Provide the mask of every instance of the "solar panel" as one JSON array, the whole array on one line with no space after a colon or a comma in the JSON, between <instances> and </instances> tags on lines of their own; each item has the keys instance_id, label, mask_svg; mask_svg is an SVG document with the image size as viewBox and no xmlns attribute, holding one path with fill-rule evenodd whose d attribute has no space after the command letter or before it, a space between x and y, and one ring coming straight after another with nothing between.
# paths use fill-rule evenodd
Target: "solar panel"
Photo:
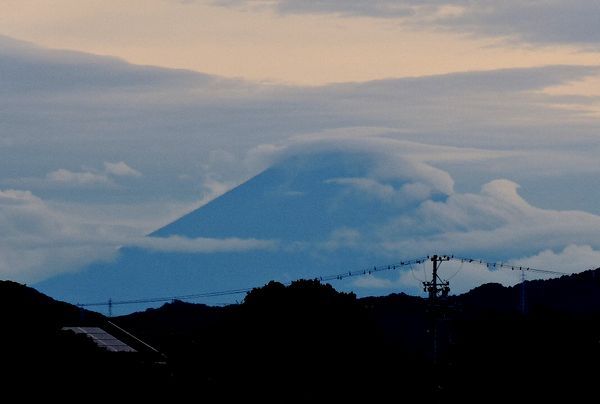
<instances>
[{"instance_id":1,"label":"solar panel","mask_svg":"<svg viewBox=\"0 0 600 404\"><path fill-rule=\"evenodd\" d=\"M84 334L100 347L112 352L136 352L136 350L119 340L102 329L98 327L64 327L61 329L72 331L78 334Z\"/></svg>"}]
</instances>

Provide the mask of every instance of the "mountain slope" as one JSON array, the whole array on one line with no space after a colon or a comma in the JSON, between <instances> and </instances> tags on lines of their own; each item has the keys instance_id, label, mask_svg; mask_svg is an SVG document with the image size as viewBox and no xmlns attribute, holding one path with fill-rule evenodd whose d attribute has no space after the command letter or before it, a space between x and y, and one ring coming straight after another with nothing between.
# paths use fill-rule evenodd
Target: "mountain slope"
<instances>
[{"instance_id":1,"label":"mountain slope","mask_svg":"<svg viewBox=\"0 0 600 404\"><path fill-rule=\"evenodd\" d=\"M384 190L384 196L366 192L363 188L374 184L365 179L376 168L376 158L369 154L345 151L303 154L286 158L265 171L202 207L149 235L154 240L174 236L190 238L246 238L272 240L276 243L275 249L209 253L169 252L127 247L121 249L119 258L115 262L95 264L78 273L62 275L35 285L44 292L67 301L81 302L144 298L150 296L168 296L257 286L272 280L287 281L302 278L310 278L347 269L355 269L380 264L381 257L376 251L361 246L361 235L374 232L398 212L417 208L419 201L408 198L401 206L386 197L410 182L395 175L375 185ZM443 193L433 191L431 198L443 199ZM209 302L236 301L223 299ZM134 306L130 309L140 309L144 306Z\"/></svg>"},{"instance_id":2,"label":"mountain slope","mask_svg":"<svg viewBox=\"0 0 600 404\"><path fill-rule=\"evenodd\" d=\"M359 153L325 152L312 155L293 156L272 167L213 201L154 232L149 236L162 237L176 235L190 237L213 237L218 238L233 237L271 239L286 241L310 241L325 240L333 231L342 227L361 228L381 223L397 212L397 205L384 203L366 192L359 192L347 186L343 180L364 178L375 164L371 156ZM386 185L398 188L404 184L398 180L389 180Z\"/></svg>"}]
</instances>

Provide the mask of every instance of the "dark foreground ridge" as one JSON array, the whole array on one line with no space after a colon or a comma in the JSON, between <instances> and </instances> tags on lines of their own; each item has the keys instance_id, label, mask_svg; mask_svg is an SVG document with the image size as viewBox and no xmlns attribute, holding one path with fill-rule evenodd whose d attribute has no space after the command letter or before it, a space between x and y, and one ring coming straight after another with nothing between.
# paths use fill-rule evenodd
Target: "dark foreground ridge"
<instances>
[{"instance_id":1,"label":"dark foreground ridge","mask_svg":"<svg viewBox=\"0 0 600 404\"><path fill-rule=\"evenodd\" d=\"M570 401L595 396L594 370L600 358L600 269L551 280L525 282L526 299L523 305L521 286L509 287L488 283L463 295L450 297L434 308L424 299L403 294L357 299L354 294L336 292L330 285L311 280L297 281L288 286L273 282L249 292L242 304L218 307L175 301L154 309L111 319L52 299L15 282L0 282L2 326L2 376L4 393L79 401L84 397L155 399L193 399L198 402L260 399L270 401L364 400L368 402L418 399L423 402L482 402L526 398L540 400L553 399L566 394ZM77 334L63 327L98 327L136 352L109 352L81 333Z\"/></svg>"}]
</instances>

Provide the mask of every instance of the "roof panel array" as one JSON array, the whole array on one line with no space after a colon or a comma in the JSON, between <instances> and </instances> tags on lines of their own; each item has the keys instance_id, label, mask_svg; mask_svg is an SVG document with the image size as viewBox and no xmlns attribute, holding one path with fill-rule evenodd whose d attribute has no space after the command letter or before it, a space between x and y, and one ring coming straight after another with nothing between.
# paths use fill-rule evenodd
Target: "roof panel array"
<instances>
[{"instance_id":1,"label":"roof panel array","mask_svg":"<svg viewBox=\"0 0 600 404\"><path fill-rule=\"evenodd\" d=\"M100 347L112 352L135 352L137 351L126 344L108 333L99 327L63 327L63 330L68 330L76 333L77 334L84 334L93 341Z\"/></svg>"}]
</instances>

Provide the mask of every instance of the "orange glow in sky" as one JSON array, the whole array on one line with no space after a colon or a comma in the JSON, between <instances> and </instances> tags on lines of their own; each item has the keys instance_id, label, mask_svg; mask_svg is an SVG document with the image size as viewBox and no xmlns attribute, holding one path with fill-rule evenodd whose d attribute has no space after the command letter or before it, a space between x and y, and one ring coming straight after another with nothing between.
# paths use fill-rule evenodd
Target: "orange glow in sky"
<instances>
[{"instance_id":1,"label":"orange glow in sky","mask_svg":"<svg viewBox=\"0 0 600 404\"><path fill-rule=\"evenodd\" d=\"M333 82L364 81L392 77L420 76L452 72L560 64L598 64L600 57L597 52L578 49L572 46L531 46L511 44L490 37L478 38L463 34L409 26L396 19L361 17L341 17L329 14L317 15L309 14L281 15L264 8L245 9L210 6L205 2L184 2L173 0L130 0L126 2L105 0L63 0L49 1L27 0L5 0L0 3L0 34L54 48L61 48L120 57L132 63L189 69L229 77L239 77L251 80L304 85L316 85ZM600 84L596 81L581 88L576 91L600 93Z\"/></svg>"}]
</instances>

